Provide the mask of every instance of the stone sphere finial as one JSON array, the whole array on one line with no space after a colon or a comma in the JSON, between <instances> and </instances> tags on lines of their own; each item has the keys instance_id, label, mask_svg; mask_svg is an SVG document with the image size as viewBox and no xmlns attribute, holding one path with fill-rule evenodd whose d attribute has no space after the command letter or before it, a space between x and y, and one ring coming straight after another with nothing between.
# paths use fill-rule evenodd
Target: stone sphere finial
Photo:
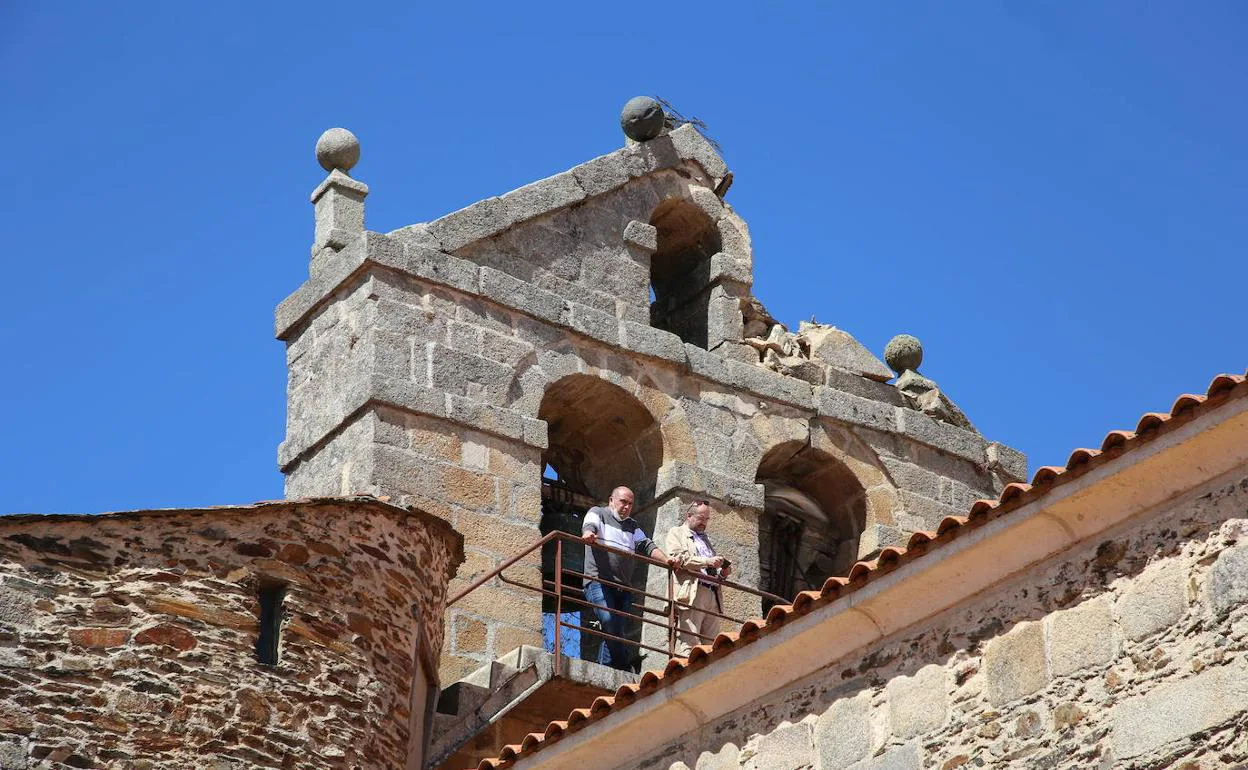
<instances>
[{"instance_id":1,"label":"stone sphere finial","mask_svg":"<svg viewBox=\"0 0 1248 770\"><path fill-rule=\"evenodd\" d=\"M884 352L885 361L889 367L899 374L909 370L917 371L923 360L923 350L921 342L914 336L907 334L900 334L893 337L888 343Z\"/></svg>"},{"instance_id":2,"label":"stone sphere finial","mask_svg":"<svg viewBox=\"0 0 1248 770\"><path fill-rule=\"evenodd\" d=\"M638 96L629 100L624 106L620 115L620 126L627 137L639 142L644 142L659 136L665 124L665 114L663 108L655 99L645 96Z\"/></svg>"},{"instance_id":3,"label":"stone sphere finial","mask_svg":"<svg viewBox=\"0 0 1248 770\"><path fill-rule=\"evenodd\" d=\"M360 157L360 143L356 136L348 130L343 128L329 128L319 138L316 145L316 154L319 164L327 171L339 170L347 174L357 163Z\"/></svg>"}]
</instances>

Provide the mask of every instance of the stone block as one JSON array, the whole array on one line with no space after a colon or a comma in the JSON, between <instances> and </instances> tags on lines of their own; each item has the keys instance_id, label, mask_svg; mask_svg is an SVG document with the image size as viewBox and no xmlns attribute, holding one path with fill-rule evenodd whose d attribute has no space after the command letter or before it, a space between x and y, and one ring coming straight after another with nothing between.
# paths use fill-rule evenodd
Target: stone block
<instances>
[{"instance_id":1,"label":"stone block","mask_svg":"<svg viewBox=\"0 0 1248 770\"><path fill-rule=\"evenodd\" d=\"M443 251L454 252L472 243L497 234L513 224L512 213L501 198L488 198L428 223L428 232L438 241Z\"/></svg>"},{"instance_id":2,"label":"stone block","mask_svg":"<svg viewBox=\"0 0 1248 770\"><path fill-rule=\"evenodd\" d=\"M572 329L593 339L612 345L617 345L619 340L618 323L616 317L576 303L569 302L569 324Z\"/></svg>"},{"instance_id":3,"label":"stone block","mask_svg":"<svg viewBox=\"0 0 1248 770\"><path fill-rule=\"evenodd\" d=\"M467 546L506 556L512 555L539 538L540 534L535 523L531 525L503 519L498 516L474 513L464 510L456 514L455 527L464 537Z\"/></svg>"},{"instance_id":4,"label":"stone block","mask_svg":"<svg viewBox=\"0 0 1248 770\"><path fill-rule=\"evenodd\" d=\"M722 297L713 297L708 301L707 310L707 340L711 348L723 341L736 341L742 338L742 315L739 309L739 303L735 297L724 296Z\"/></svg>"},{"instance_id":5,"label":"stone block","mask_svg":"<svg viewBox=\"0 0 1248 770\"><path fill-rule=\"evenodd\" d=\"M925 528L934 529L945 518L949 516L964 516L968 509L953 507L919 494L913 493L903 489L900 493L901 506L903 511L921 522Z\"/></svg>"},{"instance_id":6,"label":"stone block","mask_svg":"<svg viewBox=\"0 0 1248 770\"><path fill-rule=\"evenodd\" d=\"M1135 577L1119 597L1116 603L1117 614L1124 633L1129 640L1136 641L1168 628L1180 621L1187 609L1186 583L1186 572L1177 560L1167 560L1151 566Z\"/></svg>"},{"instance_id":7,"label":"stone block","mask_svg":"<svg viewBox=\"0 0 1248 770\"><path fill-rule=\"evenodd\" d=\"M353 274L366 261L369 238L372 234L366 232L362 237L352 242L336 254L331 264L324 265L293 293L280 302L275 312L275 337L284 340L290 338L303 328L309 316L323 300Z\"/></svg>"},{"instance_id":8,"label":"stone block","mask_svg":"<svg viewBox=\"0 0 1248 770\"><path fill-rule=\"evenodd\" d=\"M983 655L983 670L986 676L986 688L989 701L993 706L1000 706L1037 691L1046 685L1048 677L1042 624L1034 622L1021 622L1005 634L992 639L987 645Z\"/></svg>"},{"instance_id":9,"label":"stone block","mask_svg":"<svg viewBox=\"0 0 1248 770\"><path fill-rule=\"evenodd\" d=\"M493 653L496 658L525 645L540 648L544 647L544 640L538 626L539 618L533 618L534 625L528 628L500 625L494 628Z\"/></svg>"},{"instance_id":10,"label":"stone block","mask_svg":"<svg viewBox=\"0 0 1248 770\"><path fill-rule=\"evenodd\" d=\"M387 235L400 241L407 245L435 249L440 249L440 245L436 238L430 233L427 223L418 223L391 231Z\"/></svg>"},{"instance_id":11,"label":"stone block","mask_svg":"<svg viewBox=\"0 0 1248 770\"><path fill-rule=\"evenodd\" d=\"M568 325L569 308L566 300L548 291L543 290L496 269L483 267L480 270L480 292L485 297L536 318L564 326Z\"/></svg>"},{"instance_id":12,"label":"stone block","mask_svg":"<svg viewBox=\"0 0 1248 770\"><path fill-rule=\"evenodd\" d=\"M827 367L825 378L827 387L857 396L897 406L907 405L904 396L892 385L863 377L834 367Z\"/></svg>"},{"instance_id":13,"label":"stone block","mask_svg":"<svg viewBox=\"0 0 1248 770\"><path fill-rule=\"evenodd\" d=\"M813 732L813 740L818 759L818 768L841 768L866 758L871 751L871 727L869 718L870 702L870 692L851 698L844 698L836 701L817 719Z\"/></svg>"},{"instance_id":14,"label":"stone block","mask_svg":"<svg viewBox=\"0 0 1248 770\"><path fill-rule=\"evenodd\" d=\"M819 360L842 371L881 383L885 383L893 377L893 372L859 342L846 332L835 327L821 324L814 324L808 326L799 333L799 340L803 340L808 348L810 357L815 360Z\"/></svg>"},{"instance_id":15,"label":"stone block","mask_svg":"<svg viewBox=\"0 0 1248 770\"><path fill-rule=\"evenodd\" d=\"M828 387L817 389L817 406L819 415L846 423L863 426L884 432L892 432L896 430L896 414L899 410L895 407L875 400L864 398Z\"/></svg>"},{"instance_id":16,"label":"stone block","mask_svg":"<svg viewBox=\"0 0 1248 770\"><path fill-rule=\"evenodd\" d=\"M885 547L894 546L904 546L908 543L910 532L903 531L900 527L881 524L869 524L861 535L859 541L859 553L863 555L874 553Z\"/></svg>"},{"instance_id":17,"label":"stone block","mask_svg":"<svg viewBox=\"0 0 1248 770\"><path fill-rule=\"evenodd\" d=\"M1028 462L1025 454L1017 450L998 442L990 442L986 448L986 458L989 465L997 468L1012 481L1025 481L1028 473Z\"/></svg>"},{"instance_id":18,"label":"stone block","mask_svg":"<svg viewBox=\"0 0 1248 770\"><path fill-rule=\"evenodd\" d=\"M632 175L625 161L626 149L618 151L590 160L574 168L570 171L587 196L596 196L620 187L631 179Z\"/></svg>"},{"instance_id":19,"label":"stone block","mask_svg":"<svg viewBox=\"0 0 1248 770\"><path fill-rule=\"evenodd\" d=\"M815 761L810 724L803 722L795 724L783 723L770 733L760 737L755 747L755 754L745 767L757 770L801 770L812 767Z\"/></svg>"},{"instance_id":20,"label":"stone block","mask_svg":"<svg viewBox=\"0 0 1248 770\"><path fill-rule=\"evenodd\" d=\"M686 359L685 346L676 334L641 324L623 320L619 325L619 342L621 346L631 351L676 363L684 363Z\"/></svg>"},{"instance_id":21,"label":"stone block","mask_svg":"<svg viewBox=\"0 0 1248 770\"><path fill-rule=\"evenodd\" d=\"M0 628L7 626L12 628L25 629L33 627L35 615L35 605L36 597L9 584L7 580L4 584L0 584Z\"/></svg>"},{"instance_id":22,"label":"stone block","mask_svg":"<svg viewBox=\"0 0 1248 770\"><path fill-rule=\"evenodd\" d=\"M734 292L734 298L747 292L753 282L752 267L750 260L745 256L723 252L719 252L711 256L709 274L709 283L727 283L730 291ZM738 304L738 315L742 315ZM739 334L737 339L742 338Z\"/></svg>"},{"instance_id":23,"label":"stone block","mask_svg":"<svg viewBox=\"0 0 1248 770\"><path fill-rule=\"evenodd\" d=\"M699 755L694 770L739 770L739 760L740 752L738 747L732 743L726 743L715 752L704 751Z\"/></svg>"},{"instance_id":24,"label":"stone block","mask_svg":"<svg viewBox=\"0 0 1248 770\"><path fill-rule=\"evenodd\" d=\"M27 752L24 748L22 742L17 740L1 740L0 745L0 770L26 770L29 766Z\"/></svg>"},{"instance_id":25,"label":"stone block","mask_svg":"<svg viewBox=\"0 0 1248 770\"><path fill-rule=\"evenodd\" d=\"M658 473L655 496L657 500L665 495L683 490L698 496L704 496L738 507L763 509L763 486L750 480L732 478L688 463L673 460L665 463Z\"/></svg>"},{"instance_id":26,"label":"stone block","mask_svg":"<svg viewBox=\"0 0 1248 770\"><path fill-rule=\"evenodd\" d=\"M728 362L718 351L713 352L688 343L683 343L684 355L693 374L722 383L729 383ZM675 334L665 333L674 338L679 342L679 338Z\"/></svg>"},{"instance_id":27,"label":"stone block","mask_svg":"<svg viewBox=\"0 0 1248 770\"><path fill-rule=\"evenodd\" d=\"M669 134L667 138L671 143L679 157L696 162L711 179L717 183L728 173L728 167L705 138L690 124L685 124Z\"/></svg>"},{"instance_id":28,"label":"stone block","mask_svg":"<svg viewBox=\"0 0 1248 770\"><path fill-rule=\"evenodd\" d=\"M892 482L898 489L905 490L935 500L939 499L942 478L935 473L908 462L886 455L881 455L880 459Z\"/></svg>"},{"instance_id":29,"label":"stone block","mask_svg":"<svg viewBox=\"0 0 1248 770\"><path fill-rule=\"evenodd\" d=\"M624 229L623 238L626 244L651 253L657 250L657 228L649 224L636 220L631 220Z\"/></svg>"},{"instance_id":30,"label":"stone block","mask_svg":"<svg viewBox=\"0 0 1248 770\"><path fill-rule=\"evenodd\" d=\"M725 204L726 214L719 219L716 224L721 247L727 253L749 259L752 255L752 243L747 223Z\"/></svg>"},{"instance_id":31,"label":"stone block","mask_svg":"<svg viewBox=\"0 0 1248 770\"><path fill-rule=\"evenodd\" d=\"M982 437L976 434L936 420L920 412L906 408L895 409L897 428L901 433L927 445L980 464L986 462L986 442Z\"/></svg>"},{"instance_id":32,"label":"stone block","mask_svg":"<svg viewBox=\"0 0 1248 770\"><path fill-rule=\"evenodd\" d=\"M402 253L393 257L384 259L372 257L377 262L412 276L468 293L476 293L479 285L479 267L471 262L428 247L406 244Z\"/></svg>"},{"instance_id":33,"label":"stone block","mask_svg":"<svg viewBox=\"0 0 1248 770\"><path fill-rule=\"evenodd\" d=\"M1206 670L1194 676L1158 685L1146 693L1120 701L1112 710L1112 737L1114 757L1121 761L1151 752L1169 743L1190 737L1223 723L1242 713L1248 703L1248 664L1242 658L1227 665Z\"/></svg>"},{"instance_id":34,"label":"stone block","mask_svg":"<svg viewBox=\"0 0 1248 770\"><path fill-rule=\"evenodd\" d=\"M448 394L446 398L446 418L479 431L495 434L505 438L526 441L525 434L527 418L514 411L478 402L464 397Z\"/></svg>"},{"instance_id":35,"label":"stone block","mask_svg":"<svg viewBox=\"0 0 1248 770\"><path fill-rule=\"evenodd\" d=\"M571 172L564 172L517 189L501 197L508 210L507 218L519 222L554 211L582 200L586 197L584 190Z\"/></svg>"},{"instance_id":36,"label":"stone block","mask_svg":"<svg viewBox=\"0 0 1248 770\"><path fill-rule=\"evenodd\" d=\"M899 676L892 679L886 687L893 736L904 740L942 727L947 720L948 701L944 667L937 665L929 665L922 668L912 676Z\"/></svg>"},{"instance_id":37,"label":"stone block","mask_svg":"<svg viewBox=\"0 0 1248 770\"><path fill-rule=\"evenodd\" d=\"M1248 600L1248 545L1241 544L1223 551L1218 556L1211 569L1207 583L1207 591L1209 604L1217 616L1224 616Z\"/></svg>"},{"instance_id":38,"label":"stone block","mask_svg":"<svg viewBox=\"0 0 1248 770\"><path fill-rule=\"evenodd\" d=\"M914 742L891 748L879 755L852 765L846 770L919 770L922 766L919 745ZM821 768L819 770L832 770L829 768Z\"/></svg>"},{"instance_id":39,"label":"stone block","mask_svg":"<svg viewBox=\"0 0 1248 770\"><path fill-rule=\"evenodd\" d=\"M1109 604L1105 599L1098 598L1084 602L1076 607L1051 614L1044 620L1046 638L1048 649L1048 666L1051 677L1065 676L1087 668L1104 665L1114 658L1114 642L1112 622Z\"/></svg>"},{"instance_id":40,"label":"stone block","mask_svg":"<svg viewBox=\"0 0 1248 770\"><path fill-rule=\"evenodd\" d=\"M756 365L735 361L728 361L728 381L770 400L791 405L806 410L814 410L814 402L812 386L806 382L789 378L762 368Z\"/></svg>"}]
</instances>

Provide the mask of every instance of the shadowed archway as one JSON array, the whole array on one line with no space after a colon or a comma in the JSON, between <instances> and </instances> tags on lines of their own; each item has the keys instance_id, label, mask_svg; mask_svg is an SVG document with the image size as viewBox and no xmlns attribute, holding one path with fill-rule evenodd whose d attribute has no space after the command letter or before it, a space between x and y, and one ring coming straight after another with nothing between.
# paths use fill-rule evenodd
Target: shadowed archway
<instances>
[{"instance_id":1,"label":"shadowed archway","mask_svg":"<svg viewBox=\"0 0 1248 770\"><path fill-rule=\"evenodd\" d=\"M866 494L861 484L848 467L827 453L799 441L782 443L768 451L761 461L756 476L756 482L763 484L765 493L764 512L760 520L759 552L762 587L770 592L790 598L802 590L819 589L828 576L844 574L857 558L859 542L866 520Z\"/></svg>"}]
</instances>

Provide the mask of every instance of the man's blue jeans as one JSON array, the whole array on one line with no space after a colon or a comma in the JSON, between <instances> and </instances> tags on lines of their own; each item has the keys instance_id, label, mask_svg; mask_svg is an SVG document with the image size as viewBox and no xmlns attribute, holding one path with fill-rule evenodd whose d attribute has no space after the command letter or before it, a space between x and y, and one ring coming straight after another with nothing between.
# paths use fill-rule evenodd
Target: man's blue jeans
<instances>
[{"instance_id":1,"label":"man's blue jeans","mask_svg":"<svg viewBox=\"0 0 1248 770\"><path fill-rule=\"evenodd\" d=\"M588 581L585 586L584 593L602 627L603 632L616 636L623 637L629 619L621 615L609 612L606 608L633 614L633 597L631 592L602 584L596 581ZM631 670L633 648L628 644L605 638L599 652L598 663L622 670Z\"/></svg>"}]
</instances>

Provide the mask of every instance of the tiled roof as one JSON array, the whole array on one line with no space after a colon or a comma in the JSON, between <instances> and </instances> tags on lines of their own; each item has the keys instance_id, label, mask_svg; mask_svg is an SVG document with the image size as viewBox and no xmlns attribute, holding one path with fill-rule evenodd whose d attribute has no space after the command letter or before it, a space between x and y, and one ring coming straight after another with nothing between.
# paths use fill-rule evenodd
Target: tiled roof
<instances>
[{"instance_id":1,"label":"tiled roof","mask_svg":"<svg viewBox=\"0 0 1248 770\"><path fill-rule=\"evenodd\" d=\"M551 721L543 733L529 733L520 744L506 745L497 758L481 760L477 770L500 770L613 713L756 640L800 616L858 590L873 579L942 546L967 531L987 523L1041 497L1053 489L1092 470L1232 399L1248 396L1246 376L1222 374L1214 378L1203 395L1184 394L1176 400L1168 413L1147 413L1140 418L1134 431L1115 430L1107 433L1099 449L1076 449L1063 467L1046 466L1036 470L1031 483L1010 483L996 500L978 500L965 516L951 516L942 520L935 531L913 533L906 547L886 547L875 560L854 563L847 577L829 577L820 590L799 593L792 605L774 606L764 619L747 620L737 631L718 634L713 643L695 646L687 659L672 658L661 673L645 672L638 683L623 684L613 696L597 697L589 707L573 710L565 720Z\"/></svg>"}]
</instances>

